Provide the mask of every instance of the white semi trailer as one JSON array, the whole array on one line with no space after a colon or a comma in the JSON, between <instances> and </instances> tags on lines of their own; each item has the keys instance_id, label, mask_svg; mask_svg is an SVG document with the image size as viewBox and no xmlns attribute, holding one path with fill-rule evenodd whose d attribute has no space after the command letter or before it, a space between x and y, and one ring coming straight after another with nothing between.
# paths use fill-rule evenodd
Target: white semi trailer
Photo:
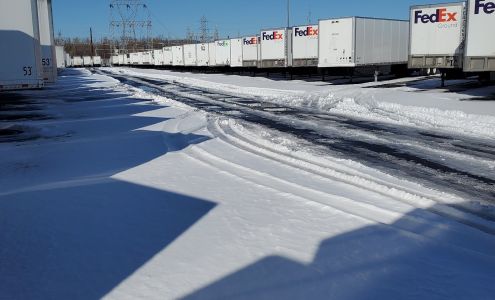
<instances>
[{"instance_id":1,"label":"white semi trailer","mask_svg":"<svg viewBox=\"0 0 495 300\"><path fill-rule=\"evenodd\" d=\"M171 65L176 66L184 66L184 55L183 46L173 46L172 48L173 64Z\"/></svg>"},{"instance_id":2,"label":"white semi trailer","mask_svg":"<svg viewBox=\"0 0 495 300\"><path fill-rule=\"evenodd\" d=\"M292 28L292 52L293 58L292 67L314 67L318 66L318 41L319 29L318 25L306 25L302 26L297 26Z\"/></svg>"},{"instance_id":3,"label":"white semi trailer","mask_svg":"<svg viewBox=\"0 0 495 300\"><path fill-rule=\"evenodd\" d=\"M145 52L141 52L141 64L146 65L153 65L154 60L153 55L153 51L143 51Z\"/></svg>"},{"instance_id":4,"label":"white semi trailer","mask_svg":"<svg viewBox=\"0 0 495 300\"><path fill-rule=\"evenodd\" d=\"M83 56L83 66L86 67L92 67L93 65L93 60L91 56Z\"/></svg>"},{"instance_id":5,"label":"white semi trailer","mask_svg":"<svg viewBox=\"0 0 495 300\"><path fill-rule=\"evenodd\" d=\"M39 38L38 9L36 0L18 0L14 1L2 1L2 6L0 12L0 91L9 90L39 88L43 87L44 83L41 62L41 52Z\"/></svg>"},{"instance_id":6,"label":"white semi trailer","mask_svg":"<svg viewBox=\"0 0 495 300\"><path fill-rule=\"evenodd\" d=\"M61 69L66 68L65 55L64 47L62 46L56 46L56 63L57 69Z\"/></svg>"},{"instance_id":7,"label":"white semi trailer","mask_svg":"<svg viewBox=\"0 0 495 300\"><path fill-rule=\"evenodd\" d=\"M79 56L76 56L72 58L73 66L74 67L78 68L79 67L83 67L83 58Z\"/></svg>"},{"instance_id":8,"label":"white semi trailer","mask_svg":"<svg viewBox=\"0 0 495 300\"><path fill-rule=\"evenodd\" d=\"M243 67L251 67L249 68L257 67L259 62L260 57L259 56L259 51L260 37L258 36L248 36L250 37L245 37L241 40L243 40L243 58L242 56L243 62Z\"/></svg>"},{"instance_id":9,"label":"white semi trailer","mask_svg":"<svg viewBox=\"0 0 495 300\"><path fill-rule=\"evenodd\" d=\"M230 41L231 45L230 51L231 49L230 60L230 66L233 67L242 67L243 65L243 41L240 37L235 39L231 39Z\"/></svg>"},{"instance_id":10,"label":"white semi trailer","mask_svg":"<svg viewBox=\"0 0 495 300\"><path fill-rule=\"evenodd\" d=\"M280 28L278 29L263 30L260 35L261 39L260 46L261 59L260 68L277 68L292 67L292 29L288 28Z\"/></svg>"},{"instance_id":11,"label":"white semi trailer","mask_svg":"<svg viewBox=\"0 0 495 300\"><path fill-rule=\"evenodd\" d=\"M197 66L203 67L208 66L210 65L209 46L209 44L207 43L196 44L197 64Z\"/></svg>"},{"instance_id":12,"label":"white semi trailer","mask_svg":"<svg viewBox=\"0 0 495 300\"><path fill-rule=\"evenodd\" d=\"M173 64L173 48L171 47L164 47L163 50L163 64L166 66L172 66Z\"/></svg>"},{"instance_id":13,"label":"white semi trailer","mask_svg":"<svg viewBox=\"0 0 495 300\"><path fill-rule=\"evenodd\" d=\"M102 66L102 60L101 56L93 56L93 66L99 67Z\"/></svg>"},{"instance_id":14,"label":"white semi trailer","mask_svg":"<svg viewBox=\"0 0 495 300\"><path fill-rule=\"evenodd\" d=\"M53 21L52 8L52 0L38 0L38 16L40 37L41 53L41 62L43 70L43 78L46 83L55 83L57 76L57 68L55 48L54 35Z\"/></svg>"},{"instance_id":15,"label":"white semi trailer","mask_svg":"<svg viewBox=\"0 0 495 300\"><path fill-rule=\"evenodd\" d=\"M209 66L212 67L216 66L216 43L214 42L208 44L209 58Z\"/></svg>"},{"instance_id":16,"label":"white semi trailer","mask_svg":"<svg viewBox=\"0 0 495 300\"><path fill-rule=\"evenodd\" d=\"M157 66L161 66L164 65L163 49L158 49L160 50L154 50L153 53L154 60L153 65Z\"/></svg>"},{"instance_id":17,"label":"white semi trailer","mask_svg":"<svg viewBox=\"0 0 495 300\"><path fill-rule=\"evenodd\" d=\"M230 66L231 56L230 58L231 52L231 43L230 39L226 39L224 40L219 40L215 42L215 65L218 66Z\"/></svg>"},{"instance_id":18,"label":"white semi trailer","mask_svg":"<svg viewBox=\"0 0 495 300\"><path fill-rule=\"evenodd\" d=\"M129 64L132 65L138 65L140 60L140 56L139 53L130 53L130 59Z\"/></svg>"},{"instance_id":19,"label":"white semi trailer","mask_svg":"<svg viewBox=\"0 0 495 300\"><path fill-rule=\"evenodd\" d=\"M408 60L409 30L409 21L354 17L347 18L343 18L324 20L320 20L319 25L319 58L318 67L323 68L337 68L341 67L352 68L368 66L373 66L407 64Z\"/></svg>"},{"instance_id":20,"label":"white semi trailer","mask_svg":"<svg viewBox=\"0 0 495 300\"><path fill-rule=\"evenodd\" d=\"M495 28L495 0L468 0L467 27L467 35L464 67L464 71L469 72L495 72L495 39L493 33L493 28Z\"/></svg>"},{"instance_id":21,"label":"white semi trailer","mask_svg":"<svg viewBox=\"0 0 495 300\"><path fill-rule=\"evenodd\" d=\"M65 61L66 67L73 67L72 61L72 57L71 59L70 54L66 53L65 54Z\"/></svg>"},{"instance_id":22,"label":"white semi trailer","mask_svg":"<svg viewBox=\"0 0 495 300\"><path fill-rule=\"evenodd\" d=\"M410 10L410 46L408 64L409 68L416 69L454 69L463 67L463 61L465 41L465 16L466 2L458 2L456 3L412 6Z\"/></svg>"},{"instance_id":23,"label":"white semi trailer","mask_svg":"<svg viewBox=\"0 0 495 300\"><path fill-rule=\"evenodd\" d=\"M184 65L187 66L197 66L197 61L196 44L187 44L183 46L184 54Z\"/></svg>"}]
</instances>

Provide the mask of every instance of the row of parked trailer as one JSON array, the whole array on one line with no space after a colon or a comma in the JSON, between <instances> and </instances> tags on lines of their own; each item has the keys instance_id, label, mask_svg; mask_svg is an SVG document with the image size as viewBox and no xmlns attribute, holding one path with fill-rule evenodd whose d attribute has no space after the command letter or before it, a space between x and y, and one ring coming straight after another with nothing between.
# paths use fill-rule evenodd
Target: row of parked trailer
<instances>
[{"instance_id":1,"label":"row of parked trailer","mask_svg":"<svg viewBox=\"0 0 495 300\"><path fill-rule=\"evenodd\" d=\"M438 69L442 70L457 69L466 72L495 72L495 40L491 32L495 25L495 2L491 0L469 0L464 2L411 7L410 21L356 17L321 20L320 24L263 30L257 35L242 38L218 40L212 43L178 45L155 50L115 55L111 57L111 65L144 65L198 67L267 68L348 68L373 67L377 69L383 66L407 65L412 69ZM99 66L103 64L100 56L70 57L60 48L55 48L54 39L51 0L1 0L0 15L0 90L38 88L55 81L57 76L57 66L80 67Z\"/></svg>"},{"instance_id":2,"label":"row of parked trailer","mask_svg":"<svg viewBox=\"0 0 495 300\"><path fill-rule=\"evenodd\" d=\"M190 44L166 47L157 50L115 55L111 57L111 65L145 65L168 66L204 67L285 68L289 67L348 68L389 66L407 63L410 69L458 69L468 72L495 72L495 39L491 32L495 25L495 3L488 0L470 0L466 2L416 6L411 7L410 21L355 17L321 20L318 25L312 25L262 30L260 34L241 38L220 40L210 43Z\"/></svg>"},{"instance_id":3,"label":"row of parked trailer","mask_svg":"<svg viewBox=\"0 0 495 300\"><path fill-rule=\"evenodd\" d=\"M51 0L0 0L0 61L1 65L0 70L0 91L17 89L38 88L42 87L47 83L55 83L57 75L56 48L55 50L52 10L52 4Z\"/></svg>"},{"instance_id":4,"label":"row of parked trailer","mask_svg":"<svg viewBox=\"0 0 495 300\"><path fill-rule=\"evenodd\" d=\"M279 28L260 31L260 35L220 40L210 43L190 44L166 47L157 50L115 55L111 57L111 65L146 65L169 66L204 67L284 68L291 67L354 67L374 65L383 65L406 64L408 52L407 43L409 32L408 21L355 17L344 18L320 21L318 25L297 26L290 28Z\"/></svg>"}]
</instances>

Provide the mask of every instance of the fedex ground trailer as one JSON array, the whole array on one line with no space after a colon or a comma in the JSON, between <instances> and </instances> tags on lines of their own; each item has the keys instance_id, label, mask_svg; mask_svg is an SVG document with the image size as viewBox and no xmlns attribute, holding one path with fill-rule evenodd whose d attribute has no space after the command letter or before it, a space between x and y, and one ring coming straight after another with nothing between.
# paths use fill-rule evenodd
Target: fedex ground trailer
<instances>
[{"instance_id":1,"label":"fedex ground trailer","mask_svg":"<svg viewBox=\"0 0 495 300\"><path fill-rule=\"evenodd\" d=\"M197 61L196 44L187 44L183 46L184 54L184 66L195 66L197 65Z\"/></svg>"},{"instance_id":2,"label":"fedex ground trailer","mask_svg":"<svg viewBox=\"0 0 495 300\"><path fill-rule=\"evenodd\" d=\"M359 67L378 66L407 65L408 60L409 28L409 21L355 17L347 18L342 18L323 20L319 20L319 58L318 67L323 68L346 68L352 70Z\"/></svg>"},{"instance_id":3,"label":"fedex ground trailer","mask_svg":"<svg viewBox=\"0 0 495 300\"><path fill-rule=\"evenodd\" d=\"M173 53L172 47L164 47L163 50L163 65L168 66L172 66L173 64L173 56L172 51Z\"/></svg>"},{"instance_id":4,"label":"fedex ground trailer","mask_svg":"<svg viewBox=\"0 0 495 300\"><path fill-rule=\"evenodd\" d=\"M293 58L292 67L314 67L318 66L318 36L319 32L318 25L307 25L303 26L297 26L292 28L292 52Z\"/></svg>"},{"instance_id":5,"label":"fedex ground trailer","mask_svg":"<svg viewBox=\"0 0 495 300\"><path fill-rule=\"evenodd\" d=\"M173 46L172 48L173 64L171 65L176 66L184 66L184 57L183 46Z\"/></svg>"},{"instance_id":6,"label":"fedex ground trailer","mask_svg":"<svg viewBox=\"0 0 495 300\"><path fill-rule=\"evenodd\" d=\"M463 62L465 39L465 13L466 6L465 2L443 4L412 6L410 10L410 47L408 63L409 68L416 69L430 69L432 68L445 69L463 68Z\"/></svg>"},{"instance_id":7,"label":"fedex ground trailer","mask_svg":"<svg viewBox=\"0 0 495 300\"><path fill-rule=\"evenodd\" d=\"M240 37L235 39L231 39L230 41L231 45L230 50L231 51L230 56L230 66L233 67L243 67L243 41Z\"/></svg>"},{"instance_id":8,"label":"fedex ground trailer","mask_svg":"<svg viewBox=\"0 0 495 300\"><path fill-rule=\"evenodd\" d=\"M260 37L258 36L248 36L250 37L245 37L241 40L243 40L242 57L243 62L243 67L252 68L256 67L258 66L259 58L259 49Z\"/></svg>"},{"instance_id":9,"label":"fedex ground trailer","mask_svg":"<svg viewBox=\"0 0 495 300\"><path fill-rule=\"evenodd\" d=\"M495 72L495 40L493 32L493 28L495 28L495 0L468 0L467 27L467 35L465 55L464 70L466 72Z\"/></svg>"},{"instance_id":10,"label":"fedex ground trailer","mask_svg":"<svg viewBox=\"0 0 495 300\"><path fill-rule=\"evenodd\" d=\"M196 44L197 64L197 66L203 67L205 66L209 66L210 57L209 56L209 44L205 43L200 43L202 44Z\"/></svg>"},{"instance_id":11,"label":"fedex ground trailer","mask_svg":"<svg viewBox=\"0 0 495 300\"><path fill-rule=\"evenodd\" d=\"M41 62L41 52L39 38L38 8L36 0L17 0L15 1L2 1L2 7L0 11L0 61L1 65L0 70L0 91L9 90L39 88L44 86Z\"/></svg>"},{"instance_id":12,"label":"fedex ground trailer","mask_svg":"<svg viewBox=\"0 0 495 300\"><path fill-rule=\"evenodd\" d=\"M38 0L38 16L40 36L41 54L41 65L42 63L44 81L47 83L55 83L57 76L57 71L56 58L54 36L53 20L52 11L52 0Z\"/></svg>"},{"instance_id":13,"label":"fedex ground trailer","mask_svg":"<svg viewBox=\"0 0 495 300\"><path fill-rule=\"evenodd\" d=\"M261 39L260 46L261 51L260 61L260 68L277 68L292 67L292 29L288 28L282 28L280 29L263 30L260 35Z\"/></svg>"},{"instance_id":14,"label":"fedex ground trailer","mask_svg":"<svg viewBox=\"0 0 495 300\"><path fill-rule=\"evenodd\" d=\"M215 65L218 66L230 66L231 56L231 43L230 39L225 39L227 40L221 40L215 41Z\"/></svg>"}]
</instances>

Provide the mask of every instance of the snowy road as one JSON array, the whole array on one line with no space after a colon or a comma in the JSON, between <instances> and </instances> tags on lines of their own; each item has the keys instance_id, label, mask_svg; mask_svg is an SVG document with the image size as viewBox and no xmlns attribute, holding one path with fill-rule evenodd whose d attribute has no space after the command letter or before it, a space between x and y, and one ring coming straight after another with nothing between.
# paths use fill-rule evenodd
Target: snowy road
<instances>
[{"instance_id":1,"label":"snowy road","mask_svg":"<svg viewBox=\"0 0 495 300\"><path fill-rule=\"evenodd\" d=\"M417 299L490 299L495 293L495 223L493 219L493 142L489 137L475 136L422 126L404 126L272 103L253 97L160 79L114 72L121 83L105 75L76 70L67 72L53 88L8 96L0 121L0 299Z\"/></svg>"},{"instance_id":2,"label":"snowy road","mask_svg":"<svg viewBox=\"0 0 495 300\"><path fill-rule=\"evenodd\" d=\"M495 221L495 211L489 210L495 201L495 141L463 135L454 135L429 129L395 125L306 109L290 107L274 103L268 103L257 97L244 97L227 93L221 93L173 82L145 77L112 75L117 79L137 87L144 87L151 93L175 100L206 112L237 120L244 129L251 128L258 132L266 132L269 128L273 139L282 132L286 139L299 139L302 143L301 147L312 149L322 155L353 160L392 175L408 178L437 190L454 193L465 199L470 199L470 203L456 206Z\"/></svg>"}]
</instances>

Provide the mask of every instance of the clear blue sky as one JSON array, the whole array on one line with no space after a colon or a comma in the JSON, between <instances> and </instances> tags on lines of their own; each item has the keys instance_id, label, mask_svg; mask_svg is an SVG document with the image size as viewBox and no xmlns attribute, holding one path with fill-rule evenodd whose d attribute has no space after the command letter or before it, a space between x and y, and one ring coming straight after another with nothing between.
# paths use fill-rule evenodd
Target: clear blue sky
<instances>
[{"instance_id":1,"label":"clear blue sky","mask_svg":"<svg viewBox=\"0 0 495 300\"><path fill-rule=\"evenodd\" d=\"M216 26L222 37L253 34L264 28L284 26L286 22L286 0L145 0L152 14L153 28L153 34L174 37L184 37L188 26L197 33L199 29L201 16L205 15L209 21L212 29ZM292 14L291 21L293 25L308 24L308 16L311 11L311 19L313 23L319 19L348 16L361 16L408 19L408 10L410 5L442 2L446 1L402 0L291 0ZM97 39L109 35L110 1L106 0L53 0L55 31L56 35L60 31L64 37L87 37L91 26Z\"/></svg>"}]
</instances>

